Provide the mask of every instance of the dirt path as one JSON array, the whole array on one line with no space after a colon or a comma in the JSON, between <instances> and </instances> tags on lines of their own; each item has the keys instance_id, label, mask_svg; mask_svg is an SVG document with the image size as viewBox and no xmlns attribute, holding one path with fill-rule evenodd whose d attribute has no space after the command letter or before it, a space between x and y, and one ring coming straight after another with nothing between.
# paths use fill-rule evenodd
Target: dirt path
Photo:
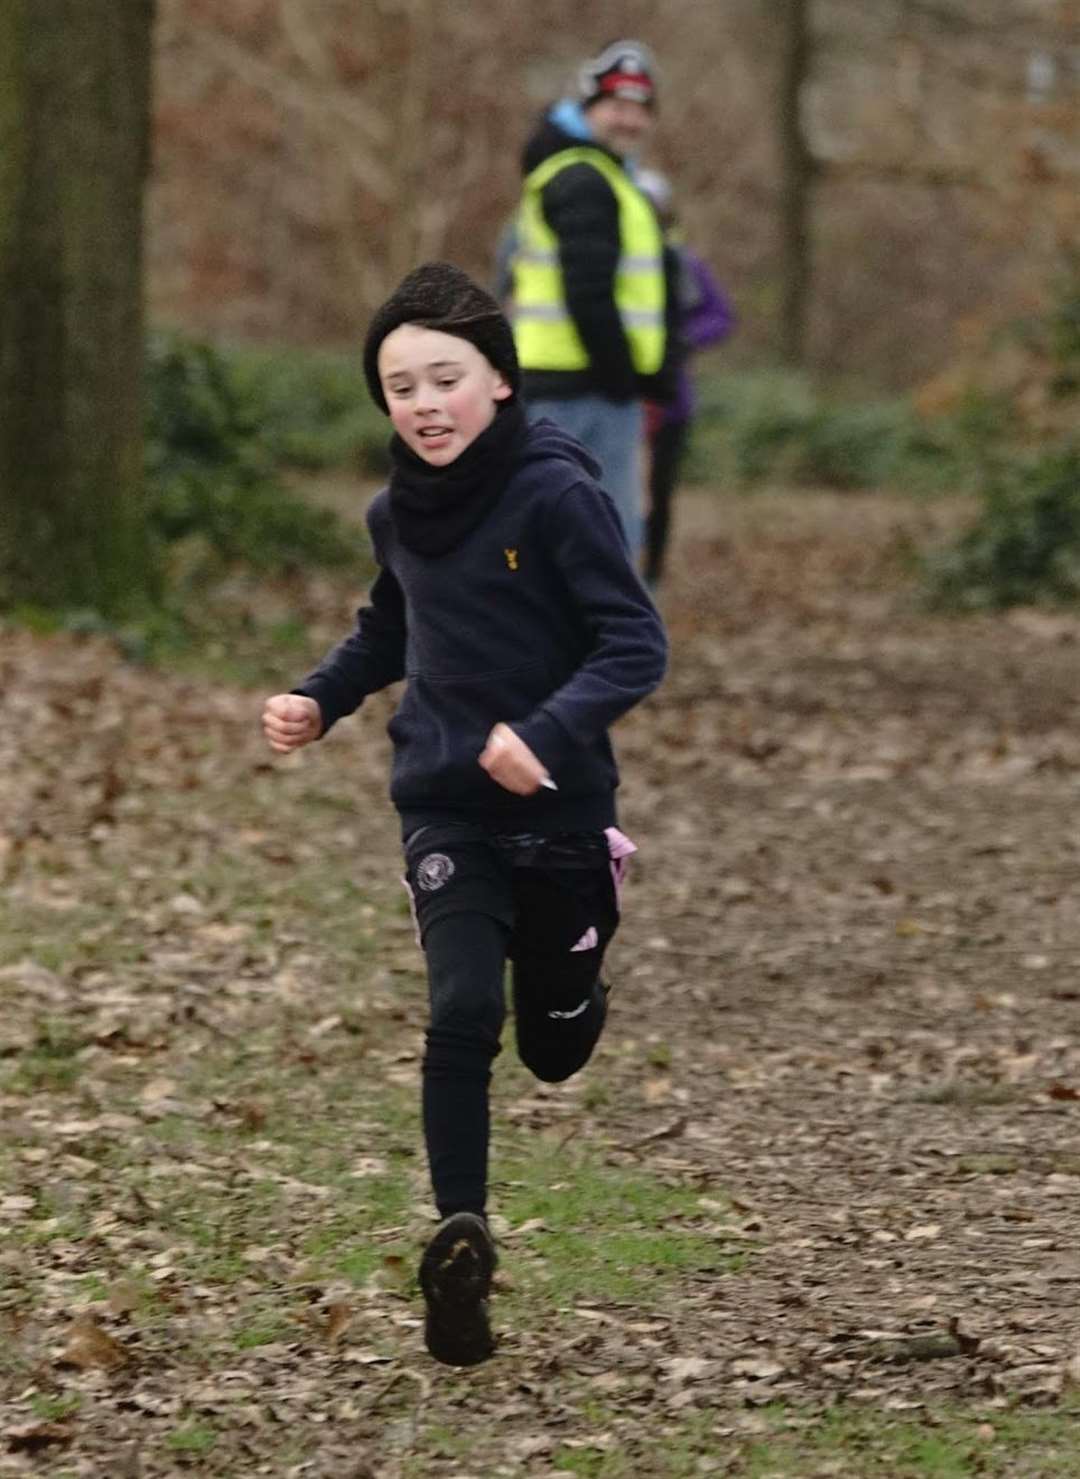
<instances>
[{"instance_id":1,"label":"dirt path","mask_svg":"<svg viewBox=\"0 0 1080 1479\"><path fill-rule=\"evenodd\" d=\"M404 1377L380 1402L398 1424L389 1440L371 1408L310 1438L311 1458L280 1469L263 1428L234 1463L204 1473L548 1475L559 1443L631 1452L660 1426L700 1412L724 1442L752 1432L758 1405L775 1399L819 1409L843 1396L901 1414L940 1399L1053 1402L1080 1343L1076 1220L1080 1197L1080 975L1077 678L1080 618L1027 612L955 622L920 612L909 594L902 553L950 515L883 498L765 497L739 502L685 496L666 609L676 658L664 692L622 725L623 823L643 849L613 963L617 1004L601 1055L577 1084L507 1106L539 1129L573 1125L612 1161L735 1204L734 1238L750 1255L738 1272L683 1280L659 1317L598 1307L571 1341L537 1330L507 1329L500 1359L468 1382L425 1372L407 1321ZM111 966L65 978L9 949L7 1055L26 1048L32 1011L80 1012L79 990L128 985L97 1011L120 1017L132 1073L173 1074L189 1023L293 1010L318 1023L341 988L317 942L292 939L257 948L222 916L202 917L198 890L222 848L295 873L349 856L352 879L376 913L396 899L396 837L381 793L386 756L377 702L359 737L339 735L282 783L257 745L257 697L121 667L104 647L7 636L2 661L8 723L0 744L0 822L12 903L65 919L90 905L131 911L131 962ZM129 1406L106 1407L91 1436L60 1468L15 1444L0 1472L101 1473L102 1453L140 1453ZM409 1079L416 1023L389 1000L380 1052ZM480 1425L470 1457L419 1453L416 1427ZM404 920L377 931L378 972L413 972ZM53 1111L52 1100L5 1094L2 1111L27 1134ZM597 1434L581 1392L617 1397L616 1438ZM23 1253L4 1262L12 1312L30 1268ZM684 1469L631 1466L624 1472L719 1472L702 1453ZM108 1472L171 1474L176 1456ZM356 1457L357 1433L385 1442L379 1461ZM286 1368L262 1372L272 1409ZM162 1024L148 1047L130 1021ZM12 1421L27 1419L11 1379Z\"/></svg>"},{"instance_id":2,"label":"dirt path","mask_svg":"<svg viewBox=\"0 0 1080 1479\"><path fill-rule=\"evenodd\" d=\"M915 1401L937 1387L959 1394L1056 1387L1080 1336L1075 1238L1080 1162L1076 1101L1080 1093L1077 772L1077 619L1027 612L955 623L922 614L896 586L883 555L926 533L919 514L889 501L783 500L716 510L692 507L683 581L668 603L678 657L671 684L627 745L637 764L628 802L644 812L645 877L623 939L631 980L629 1012L673 1043L672 1095L687 1126L666 1152L686 1170L706 1167L747 1206L763 1240L750 1277L703 1296L725 1348L745 1351L749 1374L779 1366L776 1395L852 1393ZM909 1360L932 1351L963 1360Z\"/></svg>"}]
</instances>

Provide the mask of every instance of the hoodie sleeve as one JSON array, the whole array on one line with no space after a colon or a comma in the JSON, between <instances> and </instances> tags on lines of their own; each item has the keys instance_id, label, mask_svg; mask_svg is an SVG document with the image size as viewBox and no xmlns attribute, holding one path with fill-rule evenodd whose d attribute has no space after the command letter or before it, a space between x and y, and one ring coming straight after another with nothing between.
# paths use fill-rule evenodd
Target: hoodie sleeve
<instances>
[{"instance_id":1,"label":"hoodie sleeve","mask_svg":"<svg viewBox=\"0 0 1080 1479\"><path fill-rule=\"evenodd\" d=\"M586 656L572 676L531 714L510 726L557 778L560 765L574 748L591 746L620 717L659 686L667 665L667 641L660 617L630 563L615 507L608 495L595 484L578 481L557 500L549 514L549 536L554 555L591 642Z\"/></svg>"},{"instance_id":2,"label":"hoodie sleeve","mask_svg":"<svg viewBox=\"0 0 1080 1479\"><path fill-rule=\"evenodd\" d=\"M592 376L602 392L617 400L631 399L637 392L637 382L629 346L615 302L615 277L620 248L618 206L614 192L598 170L587 164L574 164L560 171L542 191L541 200L545 218L557 237L567 307L588 354Z\"/></svg>"},{"instance_id":3,"label":"hoodie sleeve","mask_svg":"<svg viewBox=\"0 0 1080 1479\"><path fill-rule=\"evenodd\" d=\"M316 669L291 691L314 699L319 705L323 719L323 736L341 718L353 713L369 695L405 677L406 627L405 603L401 587L392 572L385 567L380 569L369 595L369 604L359 609L354 630L331 650ZM369 516L369 524L378 559L378 546Z\"/></svg>"}]
</instances>

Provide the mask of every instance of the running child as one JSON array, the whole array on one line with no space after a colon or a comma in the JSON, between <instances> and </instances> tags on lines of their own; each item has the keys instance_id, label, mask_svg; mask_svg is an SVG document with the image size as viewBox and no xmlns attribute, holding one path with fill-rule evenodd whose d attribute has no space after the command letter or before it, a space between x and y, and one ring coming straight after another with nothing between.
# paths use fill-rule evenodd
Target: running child
<instances>
[{"instance_id":1,"label":"running child","mask_svg":"<svg viewBox=\"0 0 1080 1479\"><path fill-rule=\"evenodd\" d=\"M427 966L430 1006L422 1070L423 1125L435 1201L441 1221L421 1259L427 1347L437 1361L468 1367L493 1353L487 1301L497 1256L486 1219L490 1077L504 1022L504 966L510 961L517 1046L522 1062L544 1082L561 1082L585 1066L604 1026L608 996L599 969L619 920L618 883L633 845L616 828L617 770L607 728L659 685L666 663L666 642L660 619L630 563L615 507L596 480L599 467L582 447L548 421L529 425L519 400L520 377L511 329L494 299L453 265L436 262L413 270L373 318L363 351L370 393L393 425L391 480L370 505L368 525L379 572L354 629L296 689L266 701L262 726L272 750L283 755L323 736L367 696L403 678L407 685L388 730L394 744L390 796L400 815L407 877Z\"/></svg>"}]
</instances>

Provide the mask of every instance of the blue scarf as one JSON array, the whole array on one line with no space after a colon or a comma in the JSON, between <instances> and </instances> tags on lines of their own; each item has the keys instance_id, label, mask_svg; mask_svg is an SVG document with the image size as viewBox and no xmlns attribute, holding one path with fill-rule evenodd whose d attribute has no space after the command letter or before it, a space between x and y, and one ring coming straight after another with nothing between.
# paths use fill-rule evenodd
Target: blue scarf
<instances>
[{"instance_id":1,"label":"blue scarf","mask_svg":"<svg viewBox=\"0 0 1080 1479\"><path fill-rule=\"evenodd\" d=\"M598 142L590 126L586 112L579 103L571 99L562 99L553 105L548 114L549 120L571 137L581 142L594 144ZM637 170L636 162L630 157L623 157L621 161L623 168L630 178L636 180Z\"/></svg>"}]
</instances>

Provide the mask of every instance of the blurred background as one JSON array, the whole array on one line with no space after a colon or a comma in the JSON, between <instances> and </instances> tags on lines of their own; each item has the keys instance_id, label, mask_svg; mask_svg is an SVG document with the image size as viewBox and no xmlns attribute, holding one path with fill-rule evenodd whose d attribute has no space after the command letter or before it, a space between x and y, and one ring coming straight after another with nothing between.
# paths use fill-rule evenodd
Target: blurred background
<instances>
[{"instance_id":1,"label":"blurred background","mask_svg":"<svg viewBox=\"0 0 1080 1479\"><path fill-rule=\"evenodd\" d=\"M1080 10L1078 0L736 0L718 6L683 0L537 0L527 6L406 0L129 0L100 8L66 0L0 0L0 39L7 75L0 134L0 484L8 515L0 528L0 609L125 618L237 560L276 569L298 558L333 559L343 540L330 515L356 500L324 473L377 478L384 469L386 428L364 391L357 350L369 313L417 261L443 255L492 284L496 241L519 199L521 148L545 105L572 90L577 66L613 36L640 36L660 67L658 127L644 163L670 176L686 243L707 262L736 311L737 333L696 360L701 402L684 476L719 492L761 485L954 493L983 500L981 534L925 575L932 594L973 605L1076 596L1080 518L1075 434L1080 366Z\"/></svg>"},{"instance_id":2,"label":"blurred background","mask_svg":"<svg viewBox=\"0 0 1080 1479\"><path fill-rule=\"evenodd\" d=\"M807 306L806 360L817 370L861 375L878 386L906 387L945 367L983 325L1041 304L1065 246L1076 242L1080 209L1080 7L1072 0L810 0L793 3L602 0L587 7L564 0L498 7L399 0L161 0L155 59L154 164L149 186L149 299L152 318L218 335L342 345L356 340L371 309L416 261L442 254L489 280L494 240L518 198L520 147L539 110L572 83L577 65L614 35L638 35L654 48L661 71L655 157L676 185L687 235L706 256L741 306L742 332L729 353L756 362L782 345L785 259L782 225L793 194L804 193L812 289ZM793 158L792 123L797 112L803 157Z\"/></svg>"}]
</instances>

